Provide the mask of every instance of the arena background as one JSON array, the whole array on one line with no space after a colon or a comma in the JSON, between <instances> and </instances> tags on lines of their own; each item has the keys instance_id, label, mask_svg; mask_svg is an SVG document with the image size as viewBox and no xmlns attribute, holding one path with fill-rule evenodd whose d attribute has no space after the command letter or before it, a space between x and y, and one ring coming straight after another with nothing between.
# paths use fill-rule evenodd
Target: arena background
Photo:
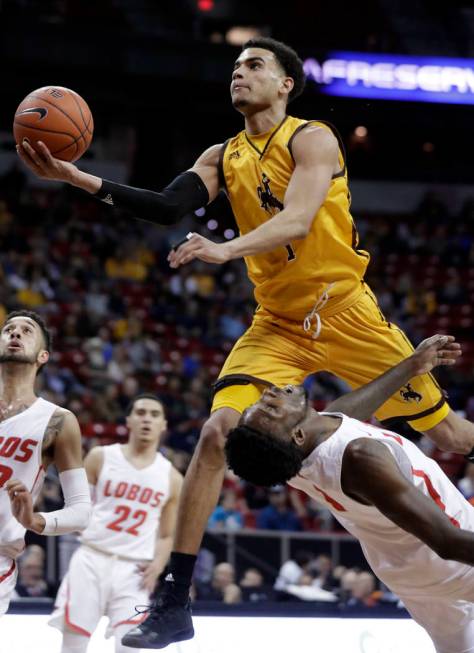
<instances>
[{"instance_id":1,"label":"arena background","mask_svg":"<svg viewBox=\"0 0 474 653\"><path fill-rule=\"evenodd\" d=\"M452 333L463 343L464 357L454 370L436 372L454 410L474 419L474 350L472 342L474 283L474 200L471 138L474 95L474 10L466 0L434 5L426 0L321 3L301 0L281 4L231 0L178 0L171 2L112 0L0 1L2 99L0 106L0 313L27 306L43 314L55 333L55 355L38 380L40 394L74 411L82 425L85 451L98 442L124 441L123 410L138 391L157 391L165 403L170 428L162 449L184 472L209 408L210 386L233 342L249 324L255 303L241 261L218 267L196 262L174 273L166 264L167 251L191 228L217 240L235 236L235 225L225 197L169 230L130 219L69 188L32 179L17 160L11 130L14 109L29 91L48 84L73 88L87 100L95 119L94 143L78 165L98 175L144 187L159 188L189 166L208 145L221 142L242 128L242 121L229 102L231 68L243 41L254 34L270 35L291 44L305 61L309 77L305 93L289 107L291 115L328 120L336 125L346 145L353 211L364 248L373 255L367 277L387 318L402 326L415 344L435 332ZM198 571L200 583L209 583L216 563L228 561L242 590L243 604L230 607L196 601L197 613L302 615L318 615L322 618L404 616L395 597L363 573L367 568L357 543L337 526L328 514L295 492L281 488L271 494L248 486L229 475L222 495L223 509L209 527ZM28 545L40 545L46 556L30 548L36 567L32 577L25 562L24 594L10 611L47 612L75 545L75 537L45 538L28 535ZM282 563L309 551L311 577L334 593L335 603L301 599L305 592L277 592L272 588ZM407 434L439 462L470 500L474 493L474 474L461 456L443 453L413 432ZM323 373L307 380L310 397L318 409L346 389L340 381ZM40 505L48 510L62 504L56 476L50 469ZM404 644L384 632L370 650L402 651ZM279 529L268 531L264 512L269 507L283 516ZM250 567L262 573L256 591L240 583ZM366 651L360 635L353 635L338 651ZM4 650L27 650L20 633ZM400 65L410 66L410 80L401 83ZM425 638L417 650L432 650ZM199 650L214 650L209 642Z\"/></svg>"}]
</instances>

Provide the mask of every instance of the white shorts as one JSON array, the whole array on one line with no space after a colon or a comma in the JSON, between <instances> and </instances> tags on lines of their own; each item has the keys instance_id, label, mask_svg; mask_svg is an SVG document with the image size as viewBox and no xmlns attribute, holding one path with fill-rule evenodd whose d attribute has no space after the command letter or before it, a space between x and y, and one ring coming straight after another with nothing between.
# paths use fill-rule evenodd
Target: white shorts
<instances>
[{"instance_id":1,"label":"white shorts","mask_svg":"<svg viewBox=\"0 0 474 653\"><path fill-rule=\"evenodd\" d=\"M404 605L417 623L424 627L432 639L437 653L474 653L474 603L464 600L443 598L432 596L428 598L415 598L401 597Z\"/></svg>"},{"instance_id":2,"label":"white shorts","mask_svg":"<svg viewBox=\"0 0 474 653\"><path fill-rule=\"evenodd\" d=\"M0 555L0 617L7 612L12 594L16 585L17 573L17 566L14 560Z\"/></svg>"},{"instance_id":3,"label":"white shorts","mask_svg":"<svg viewBox=\"0 0 474 653\"><path fill-rule=\"evenodd\" d=\"M149 604L148 592L140 587L142 576L137 567L138 562L120 559L115 556L99 552L83 545L76 550L71 559L68 571L63 579L57 595L54 608L49 624L62 630L66 626L74 632L89 636L94 632L102 616L107 616L109 620L106 637L113 635L113 629L120 625L127 624L135 625L142 622L147 615L136 617L135 606Z\"/></svg>"}]
</instances>

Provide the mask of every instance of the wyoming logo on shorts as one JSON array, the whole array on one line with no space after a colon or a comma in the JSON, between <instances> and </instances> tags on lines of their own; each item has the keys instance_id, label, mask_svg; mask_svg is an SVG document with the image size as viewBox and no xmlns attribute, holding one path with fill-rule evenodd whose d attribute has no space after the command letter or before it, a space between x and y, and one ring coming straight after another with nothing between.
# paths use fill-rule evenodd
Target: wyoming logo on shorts
<instances>
[{"instance_id":1,"label":"wyoming logo on shorts","mask_svg":"<svg viewBox=\"0 0 474 653\"><path fill-rule=\"evenodd\" d=\"M268 213L272 215L282 210L284 207L283 203L276 197L273 194L270 188L270 180L265 173L262 173L262 185L257 187L257 192L260 202L260 206Z\"/></svg>"},{"instance_id":2,"label":"wyoming logo on shorts","mask_svg":"<svg viewBox=\"0 0 474 653\"><path fill-rule=\"evenodd\" d=\"M416 401L414 402L419 403L422 399L422 395L414 390L412 388L410 382L401 388L400 393L404 401L409 402Z\"/></svg>"}]
</instances>

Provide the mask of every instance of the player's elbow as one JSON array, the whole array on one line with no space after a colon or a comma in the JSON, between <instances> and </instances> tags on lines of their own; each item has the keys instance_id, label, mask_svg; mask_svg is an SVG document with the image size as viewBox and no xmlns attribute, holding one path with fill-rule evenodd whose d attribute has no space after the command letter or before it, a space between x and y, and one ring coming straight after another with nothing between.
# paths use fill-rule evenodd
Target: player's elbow
<instances>
[{"instance_id":1,"label":"player's elbow","mask_svg":"<svg viewBox=\"0 0 474 653\"><path fill-rule=\"evenodd\" d=\"M311 228L311 223L305 215L297 216L293 221L292 228L292 232L290 240L301 240L308 236Z\"/></svg>"}]
</instances>

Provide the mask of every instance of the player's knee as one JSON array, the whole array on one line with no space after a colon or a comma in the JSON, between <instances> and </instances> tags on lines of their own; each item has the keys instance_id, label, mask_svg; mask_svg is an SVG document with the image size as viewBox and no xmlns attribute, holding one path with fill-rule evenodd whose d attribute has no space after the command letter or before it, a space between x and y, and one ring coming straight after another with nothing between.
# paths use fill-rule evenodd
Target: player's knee
<instances>
[{"instance_id":1,"label":"player's knee","mask_svg":"<svg viewBox=\"0 0 474 653\"><path fill-rule=\"evenodd\" d=\"M474 446L474 425L459 416L451 410L445 418L435 426L424 433L434 441L438 448L444 451L465 454L470 453Z\"/></svg>"}]
</instances>

